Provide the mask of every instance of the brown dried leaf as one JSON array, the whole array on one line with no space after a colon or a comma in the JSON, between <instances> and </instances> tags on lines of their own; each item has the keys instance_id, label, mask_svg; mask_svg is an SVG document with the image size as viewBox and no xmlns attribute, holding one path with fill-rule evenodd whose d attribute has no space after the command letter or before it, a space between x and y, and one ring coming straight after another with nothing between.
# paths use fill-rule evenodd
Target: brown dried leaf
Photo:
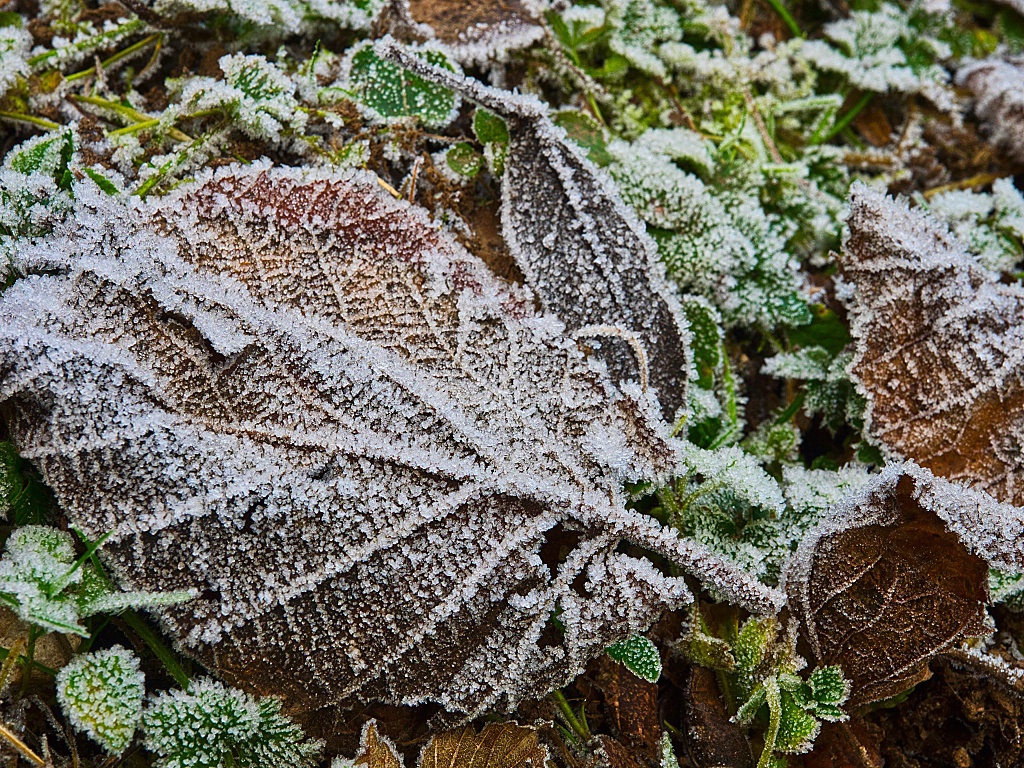
<instances>
[{"instance_id":1,"label":"brown dried leaf","mask_svg":"<svg viewBox=\"0 0 1024 768\"><path fill-rule=\"evenodd\" d=\"M987 634L986 613L988 565L982 558L971 553L933 508L942 509L948 495L963 490L909 464L889 466L865 491L836 508L832 518L803 541L790 567L785 582L791 608L803 623L804 633L818 665L838 664L853 684L850 705L857 706L895 696L928 676L927 661L968 637Z\"/></svg>"},{"instance_id":2,"label":"brown dried leaf","mask_svg":"<svg viewBox=\"0 0 1024 768\"><path fill-rule=\"evenodd\" d=\"M1018 163L1024 164L1024 56L1011 56L1004 60L994 58L982 60L960 69L957 75L957 83L968 88L975 97L974 112L981 121L990 141L1009 155ZM1020 13L1024 13L1024 0L1009 0L1005 4L1015 8Z\"/></svg>"},{"instance_id":3,"label":"brown dried leaf","mask_svg":"<svg viewBox=\"0 0 1024 768\"><path fill-rule=\"evenodd\" d=\"M610 736L604 734L595 736L589 745L590 751L589 758L586 763L586 768L644 768L643 763L625 746Z\"/></svg>"},{"instance_id":4,"label":"brown dried leaf","mask_svg":"<svg viewBox=\"0 0 1024 768\"><path fill-rule=\"evenodd\" d=\"M409 12L414 20L431 28L439 40L449 46L458 61L468 64L480 64L505 57L509 51L525 48L544 36L544 28L530 4L521 0L408 0Z\"/></svg>"},{"instance_id":5,"label":"brown dried leaf","mask_svg":"<svg viewBox=\"0 0 1024 768\"><path fill-rule=\"evenodd\" d=\"M1024 506L1024 292L1019 285L1000 284L995 275L982 269L943 226L858 184L854 186L841 270L857 353L849 370L868 399L864 430L891 450L949 479L964 481L1011 505Z\"/></svg>"},{"instance_id":6,"label":"brown dried leaf","mask_svg":"<svg viewBox=\"0 0 1024 768\"><path fill-rule=\"evenodd\" d=\"M657 250L635 213L623 203L616 187L548 117L547 107L535 98L495 89L425 62L392 42L379 43L379 54L426 78L456 91L501 116L508 124L511 139L502 182L502 229L511 254L546 309L564 319L569 329L598 349L616 381L632 381L655 388L665 419L672 422L685 399L691 357L689 331L676 296L667 284Z\"/></svg>"},{"instance_id":7,"label":"brown dried leaf","mask_svg":"<svg viewBox=\"0 0 1024 768\"><path fill-rule=\"evenodd\" d=\"M732 719L725 705L714 670L694 665L691 669L686 688L686 722L685 735L687 751L697 768L717 768L722 765L734 768L749 768L754 762L749 743L741 726Z\"/></svg>"},{"instance_id":8,"label":"brown dried leaf","mask_svg":"<svg viewBox=\"0 0 1024 768\"><path fill-rule=\"evenodd\" d=\"M366 766L366 768L404 768L404 764L400 755L392 742L378 733L376 720L369 720L364 726L361 733L359 749L354 762L354 766Z\"/></svg>"},{"instance_id":9,"label":"brown dried leaf","mask_svg":"<svg viewBox=\"0 0 1024 768\"><path fill-rule=\"evenodd\" d=\"M544 768L549 757L547 750L538 740L537 731L533 728L507 722L503 723L487 723L478 735L474 727L468 726L435 735L424 747L419 758L418 768L527 768Z\"/></svg>"},{"instance_id":10,"label":"brown dried leaf","mask_svg":"<svg viewBox=\"0 0 1024 768\"><path fill-rule=\"evenodd\" d=\"M192 653L234 685L289 697L293 706L320 707L354 698L392 703L438 702L450 709L473 713L541 695L575 677L608 644L649 626L664 609L691 600L683 579L663 576L650 562L615 552L621 538L665 555L755 610L776 610L781 597L649 518L625 509L622 481L658 478L672 468L676 454L652 403L638 391L621 392L551 315L536 314L528 291L504 284L417 209L382 194L372 174L303 172L257 164L213 172L159 201L127 207L85 184L76 190L77 213L43 242L23 245L18 267L28 274L0 297L0 410L22 454L37 463L72 523L94 538L113 530L104 550L107 564L132 589L196 589L199 598L162 612L164 625ZM547 538L558 528L577 532L576 544L559 560L541 558ZM555 609L566 631L554 645L540 642Z\"/></svg>"},{"instance_id":11,"label":"brown dried leaf","mask_svg":"<svg viewBox=\"0 0 1024 768\"><path fill-rule=\"evenodd\" d=\"M636 749L649 761L655 761L660 752L661 729L658 712L658 685L641 679L624 665L606 655L601 659L597 684L604 695L604 702L616 735L623 743Z\"/></svg>"}]
</instances>

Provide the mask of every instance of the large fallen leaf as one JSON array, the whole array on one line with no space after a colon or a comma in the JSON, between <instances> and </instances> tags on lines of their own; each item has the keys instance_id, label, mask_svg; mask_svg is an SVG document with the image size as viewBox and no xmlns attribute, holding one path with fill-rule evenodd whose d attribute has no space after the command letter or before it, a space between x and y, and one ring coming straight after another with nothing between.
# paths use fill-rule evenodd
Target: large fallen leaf
<instances>
[{"instance_id":1,"label":"large fallen leaf","mask_svg":"<svg viewBox=\"0 0 1024 768\"><path fill-rule=\"evenodd\" d=\"M683 579L663 576L651 563L615 551L621 538L666 556L753 610L775 611L782 598L647 517L626 509L620 485L627 480L656 480L672 468L676 454L652 402L637 386L620 389L550 314L537 314L528 291L501 283L483 265L430 223L423 211L384 195L371 174L301 172L258 165L211 172L158 202L126 205L83 183L76 189L77 213L48 237L22 246L16 263L25 276L0 297L0 411L21 453L39 467L71 522L93 539L113 531L103 550L109 567L130 589L198 589L199 599L162 611L164 625L185 647L232 684L314 707L354 698L395 703L434 701L470 713L540 695L568 681L609 644L649 626L665 608L691 600ZM545 555L548 538L569 531L575 540L560 559ZM563 630L552 643L540 639L555 612Z\"/></svg>"},{"instance_id":2,"label":"large fallen leaf","mask_svg":"<svg viewBox=\"0 0 1024 768\"><path fill-rule=\"evenodd\" d=\"M818 666L838 664L852 684L850 706L862 705L895 696L928 676L927 661L969 637L987 634L986 612L988 565L985 559L1024 563L1019 535L1024 521L1016 508L994 504L983 494L935 477L913 463L892 464L858 495L837 506L831 517L801 543L785 577L789 604L802 625ZM971 530L972 510L1009 513L998 521L1005 528L993 531L994 525Z\"/></svg>"},{"instance_id":3,"label":"large fallen leaf","mask_svg":"<svg viewBox=\"0 0 1024 768\"><path fill-rule=\"evenodd\" d=\"M998 282L998 276L981 268L943 226L861 185L854 186L841 270L857 353L849 370L867 398L865 431L894 453L931 469L935 474L968 483L1005 502L1024 506L1024 288Z\"/></svg>"},{"instance_id":4,"label":"large fallen leaf","mask_svg":"<svg viewBox=\"0 0 1024 768\"><path fill-rule=\"evenodd\" d=\"M690 361L689 333L678 301L666 282L655 245L632 210L626 207L612 181L549 119L547 108L537 98L498 90L424 62L389 40L377 44L381 55L422 76L459 93L503 117L508 123L510 141L502 183L502 233L512 256L547 310L564 319L569 329L604 350L603 358L616 380L633 380L655 388L665 418L671 422L684 402Z\"/></svg>"}]
</instances>

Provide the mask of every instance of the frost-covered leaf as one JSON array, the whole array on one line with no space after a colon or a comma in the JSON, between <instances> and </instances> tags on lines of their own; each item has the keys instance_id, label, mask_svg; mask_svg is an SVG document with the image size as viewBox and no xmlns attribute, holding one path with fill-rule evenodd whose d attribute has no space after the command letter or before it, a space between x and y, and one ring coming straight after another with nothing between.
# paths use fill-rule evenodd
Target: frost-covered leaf
<instances>
[{"instance_id":1,"label":"frost-covered leaf","mask_svg":"<svg viewBox=\"0 0 1024 768\"><path fill-rule=\"evenodd\" d=\"M660 652L655 644L644 635L634 635L608 647L607 652L611 658L622 663L639 678L648 682L656 683L661 675L662 665Z\"/></svg>"},{"instance_id":2,"label":"frost-covered leaf","mask_svg":"<svg viewBox=\"0 0 1024 768\"><path fill-rule=\"evenodd\" d=\"M447 46L461 64L484 64L491 61L505 61L509 52L527 47L543 37L544 28L537 15L541 4L528 0L408 0L410 14L415 21L427 25L434 31L436 38Z\"/></svg>"},{"instance_id":3,"label":"frost-covered leaf","mask_svg":"<svg viewBox=\"0 0 1024 768\"><path fill-rule=\"evenodd\" d=\"M57 674L57 698L62 710L76 729L87 734L112 755L120 755L131 742L141 719L144 690L144 679L136 655L118 645L109 649L77 656Z\"/></svg>"},{"instance_id":4,"label":"frost-covered leaf","mask_svg":"<svg viewBox=\"0 0 1024 768\"><path fill-rule=\"evenodd\" d=\"M927 201L927 208L934 215L946 223L984 268L1010 273L1016 272L1024 255L1024 195L1014 186L1012 178L1001 178L993 183L991 193L980 193L967 190L955 190L937 195Z\"/></svg>"},{"instance_id":5,"label":"frost-covered leaf","mask_svg":"<svg viewBox=\"0 0 1024 768\"><path fill-rule=\"evenodd\" d=\"M501 723L487 723L478 734L472 725L434 735L423 748L418 763L418 768L447 768L451 766L470 768L545 768L549 757L547 749L539 743L537 732L534 728L505 722Z\"/></svg>"},{"instance_id":6,"label":"frost-covered leaf","mask_svg":"<svg viewBox=\"0 0 1024 768\"><path fill-rule=\"evenodd\" d=\"M354 760L349 760L342 757L335 758L332 762L332 768L404 768L404 763L397 749L391 740L379 733L376 720L371 719L362 728L358 751Z\"/></svg>"},{"instance_id":7,"label":"frost-covered leaf","mask_svg":"<svg viewBox=\"0 0 1024 768\"><path fill-rule=\"evenodd\" d=\"M1018 162L1024 162L1024 56L1016 56L1002 60L993 58L974 63L960 69L957 75L957 83L970 89L974 97L974 112L981 120L992 142Z\"/></svg>"},{"instance_id":8,"label":"frost-covered leaf","mask_svg":"<svg viewBox=\"0 0 1024 768\"><path fill-rule=\"evenodd\" d=\"M536 313L530 292L501 282L416 209L383 193L372 174L299 172L257 165L214 172L158 201L124 203L86 184L75 190L80 208L52 237L22 246L18 264L36 275L19 281L0 298L0 400L22 454L37 464L72 521L92 536L113 531L103 551L112 571L132 589L198 589L198 600L163 612L165 626L192 652L227 679L320 705L354 697L395 702L437 701L464 712L508 705L566 683L609 644L649 626L663 610L691 599L682 578L665 577L649 562L615 552L621 538L665 556L753 610L774 611L781 597L650 518L626 509L621 483L660 479L675 466L676 452L651 398L633 384L618 390L600 363L588 358L557 316ZM557 527L579 538L563 562L544 562L540 552ZM539 642L556 608L565 634L557 646ZM608 288L591 275L593 293Z\"/></svg>"},{"instance_id":9,"label":"frost-covered leaf","mask_svg":"<svg viewBox=\"0 0 1024 768\"><path fill-rule=\"evenodd\" d=\"M964 638L989 633L986 617L988 566L978 552L994 562L1013 554L1022 563L1021 516L990 521L984 529L975 521L985 507L984 495L932 476L929 472L909 463L891 465L860 493L837 506L824 523L803 541L787 572L785 585L791 608L802 622L805 636L819 665L837 665L852 683L850 703L855 706L895 696L927 676L927 662L935 655L948 650ZM820 678L814 682L828 705L830 682Z\"/></svg>"},{"instance_id":10,"label":"frost-covered leaf","mask_svg":"<svg viewBox=\"0 0 1024 768\"><path fill-rule=\"evenodd\" d=\"M0 25L0 98L21 78L27 77L31 70L27 61L32 44L32 35L20 23Z\"/></svg>"},{"instance_id":11,"label":"frost-covered leaf","mask_svg":"<svg viewBox=\"0 0 1024 768\"><path fill-rule=\"evenodd\" d=\"M209 679L202 679L191 684L188 691L174 690L157 694L147 705L141 719L146 749L157 756L153 764L157 768L310 768L316 765L323 746L322 742L306 739L301 728L281 713L281 700L271 697L258 699Z\"/></svg>"},{"instance_id":12,"label":"frost-covered leaf","mask_svg":"<svg viewBox=\"0 0 1024 768\"><path fill-rule=\"evenodd\" d=\"M935 474L969 483L1002 501L1024 506L1024 291L1019 284L1004 284L977 263L941 224L861 186L853 188L849 232L840 266L857 354L849 370L866 396L865 431L893 452L931 469Z\"/></svg>"},{"instance_id":13,"label":"frost-covered leaf","mask_svg":"<svg viewBox=\"0 0 1024 768\"><path fill-rule=\"evenodd\" d=\"M549 119L546 106L533 97L501 91L428 65L393 43L380 45L381 53L429 79L457 91L502 117L507 122L511 139L502 184L502 232L510 252L547 311L558 315L575 335L603 353L604 360L617 381L635 381L655 389L665 418L671 421L684 403L690 362L689 333L677 299L666 284L656 248L633 212L623 203L615 187Z\"/></svg>"},{"instance_id":14,"label":"frost-covered leaf","mask_svg":"<svg viewBox=\"0 0 1024 768\"><path fill-rule=\"evenodd\" d=\"M385 121L413 117L418 119L428 128L443 129L457 116L459 97L449 89L423 78L418 74L381 57L372 42L368 41L351 48L347 60L347 85L358 101L372 116ZM416 58L454 72L454 66L442 48L430 45L415 49Z\"/></svg>"}]
</instances>

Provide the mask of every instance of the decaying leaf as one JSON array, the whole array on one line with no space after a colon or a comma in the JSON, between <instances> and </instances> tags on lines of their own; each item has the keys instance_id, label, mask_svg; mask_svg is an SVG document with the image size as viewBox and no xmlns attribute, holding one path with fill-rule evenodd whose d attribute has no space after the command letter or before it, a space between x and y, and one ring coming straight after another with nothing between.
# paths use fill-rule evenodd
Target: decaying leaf
<instances>
[{"instance_id":1,"label":"decaying leaf","mask_svg":"<svg viewBox=\"0 0 1024 768\"><path fill-rule=\"evenodd\" d=\"M509 51L525 48L544 36L544 28L539 19L541 10L536 2L528 0L408 0L409 13L414 20L429 27L438 39L449 47L458 61L468 64L480 64L503 59Z\"/></svg>"},{"instance_id":2,"label":"decaying leaf","mask_svg":"<svg viewBox=\"0 0 1024 768\"><path fill-rule=\"evenodd\" d=\"M615 380L647 382L656 390L665 420L672 421L684 401L690 361L689 332L678 301L667 285L656 247L633 212L624 205L614 185L549 118L547 108L536 98L495 89L421 61L391 41L378 43L380 54L423 77L454 90L506 119L511 139L502 184L502 230L510 252L546 309L564 319L570 330L602 350L604 359Z\"/></svg>"},{"instance_id":3,"label":"decaying leaf","mask_svg":"<svg viewBox=\"0 0 1024 768\"><path fill-rule=\"evenodd\" d=\"M934 656L948 650L966 637L987 634L986 613L988 566L984 558L969 551L983 548L983 533L961 531L969 505L984 504L983 495L944 480L910 463L891 465L858 495L839 505L831 518L803 541L791 564L785 580L791 608L799 618L818 665L839 665L852 684L851 707L892 697L928 676L927 662ZM1018 562L1024 562L1018 542L1022 519L1006 517L997 547L1016 546Z\"/></svg>"},{"instance_id":4,"label":"decaying leaf","mask_svg":"<svg viewBox=\"0 0 1024 768\"><path fill-rule=\"evenodd\" d=\"M1001 60L997 58L988 58L962 68L957 74L957 83L968 88L974 95L974 112L980 118L991 142L1007 153L1019 163L1024 163L1024 56L1015 56ZM1019 12L1024 14L1024 0L1012 0L1008 3Z\"/></svg>"},{"instance_id":5,"label":"decaying leaf","mask_svg":"<svg viewBox=\"0 0 1024 768\"><path fill-rule=\"evenodd\" d=\"M752 610L777 611L783 597L623 504L622 481L661 478L674 465L675 451L652 400L633 384L619 388L550 314L537 314L528 290L503 284L416 208L382 193L372 175L271 169L264 163L209 172L157 202L119 202L85 182L76 189L76 214L46 238L23 244L15 265L25 276L0 297L0 411L20 452L38 466L71 521L93 539L112 530L103 552L112 571L129 589L197 589L200 598L162 611L164 625L191 652L234 685L314 707L354 698L392 703L431 701L468 713L514 704L566 683L610 643L648 627L663 610L691 600L683 579L662 575L650 562L615 552L622 539L666 556ZM574 532L576 542L562 559L542 559L543 544L558 530ZM554 612L565 631L555 645L539 641Z\"/></svg>"},{"instance_id":6,"label":"decaying leaf","mask_svg":"<svg viewBox=\"0 0 1024 768\"><path fill-rule=\"evenodd\" d=\"M353 765L359 768L404 768L404 763L393 743L388 739L378 733L376 721L371 719L363 727L360 737L359 749Z\"/></svg>"},{"instance_id":7,"label":"decaying leaf","mask_svg":"<svg viewBox=\"0 0 1024 768\"><path fill-rule=\"evenodd\" d=\"M544 768L549 757L547 749L539 743L536 729L509 722L497 723L487 723L478 734L472 725L434 735L424 747L419 757L418 768Z\"/></svg>"},{"instance_id":8,"label":"decaying leaf","mask_svg":"<svg viewBox=\"0 0 1024 768\"><path fill-rule=\"evenodd\" d=\"M841 270L857 354L849 369L867 399L865 431L889 449L949 479L965 481L1004 502L1024 506L1024 289L998 282L998 276L981 268L946 229L918 213L862 186L854 186Z\"/></svg>"}]
</instances>

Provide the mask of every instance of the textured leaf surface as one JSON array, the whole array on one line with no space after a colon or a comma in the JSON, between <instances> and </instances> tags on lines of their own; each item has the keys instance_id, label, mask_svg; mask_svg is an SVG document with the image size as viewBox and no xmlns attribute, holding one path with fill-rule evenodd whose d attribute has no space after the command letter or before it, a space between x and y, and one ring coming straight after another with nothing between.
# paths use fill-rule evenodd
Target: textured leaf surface
<instances>
[{"instance_id":1,"label":"textured leaf surface","mask_svg":"<svg viewBox=\"0 0 1024 768\"><path fill-rule=\"evenodd\" d=\"M486 724L478 735L474 727L469 726L435 735L424 747L419 759L418 768L528 768L544 768L548 758L547 749L539 744L536 729L506 722Z\"/></svg>"},{"instance_id":2,"label":"textured leaf surface","mask_svg":"<svg viewBox=\"0 0 1024 768\"><path fill-rule=\"evenodd\" d=\"M199 599L163 612L165 625L196 655L232 683L317 706L353 697L399 703L433 700L467 713L536 696L570 679L608 644L649 626L663 609L691 599L682 578L665 577L648 562L614 552L620 538L661 553L754 610L777 610L780 597L648 518L627 511L619 488L624 480L655 479L671 469L676 455L652 403L635 387L619 390L552 316L537 314L526 290L505 286L416 209L383 195L371 174L307 175L258 166L220 170L160 201L126 208L92 187L77 190L78 214L48 240L22 250L19 268L41 274L18 281L0 301L0 405L20 451L39 466L72 521L93 538L113 530L104 552L116 576L136 589L197 589ZM542 546L558 525L577 534L575 546L559 562L542 560ZM538 642L555 608L566 631L557 645Z\"/></svg>"},{"instance_id":3,"label":"textured leaf surface","mask_svg":"<svg viewBox=\"0 0 1024 768\"><path fill-rule=\"evenodd\" d=\"M529 1L517 0L409 0L409 10L414 20L430 27L440 41L450 47L458 60L467 63L483 63L491 60L504 58L509 51L526 47L543 37L544 29L530 5Z\"/></svg>"},{"instance_id":4,"label":"textured leaf surface","mask_svg":"<svg viewBox=\"0 0 1024 768\"><path fill-rule=\"evenodd\" d=\"M928 676L927 661L967 637L987 634L986 613L988 565L982 557L971 553L943 517L957 513L956 504L974 500L963 488L938 479L911 464L895 464L886 469L866 490L837 507L831 518L803 541L787 575L786 588L792 608L803 624L804 632L819 665L838 665L852 684L850 704L856 706L895 696ZM1015 530L1007 530L1002 538L1016 538Z\"/></svg>"},{"instance_id":5,"label":"textured leaf surface","mask_svg":"<svg viewBox=\"0 0 1024 768\"><path fill-rule=\"evenodd\" d=\"M857 353L850 370L867 397L866 431L894 452L951 479L965 481L1004 502L1024 506L1024 292L1019 285L1000 284L996 275L981 268L943 226L861 186L854 188L849 230L841 265Z\"/></svg>"},{"instance_id":6,"label":"textured leaf surface","mask_svg":"<svg viewBox=\"0 0 1024 768\"><path fill-rule=\"evenodd\" d=\"M368 768L403 768L404 764L392 742L378 733L376 720L370 720L364 726L361 733L359 751L354 762L354 766L364 766Z\"/></svg>"},{"instance_id":7,"label":"textured leaf surface","mask_svg":"<svg viewBox=\"0 0 1024 768\"><path fill-rule=\"evenodd\" d=\"M546 107L537 99L494 89L424 63L397 46L381 44L380 53L425 77L460 93L506 119L511 137L502 184L502 230L508 249L547 310L563 318L569 329L601 351L615 380L640 382L655 389L665 418L671 421L684 402L690 358L688 329L679 303L666 283L656 247L633 212L624 205L614 185L548 117Z\"/></svg>"}]
</instances>

